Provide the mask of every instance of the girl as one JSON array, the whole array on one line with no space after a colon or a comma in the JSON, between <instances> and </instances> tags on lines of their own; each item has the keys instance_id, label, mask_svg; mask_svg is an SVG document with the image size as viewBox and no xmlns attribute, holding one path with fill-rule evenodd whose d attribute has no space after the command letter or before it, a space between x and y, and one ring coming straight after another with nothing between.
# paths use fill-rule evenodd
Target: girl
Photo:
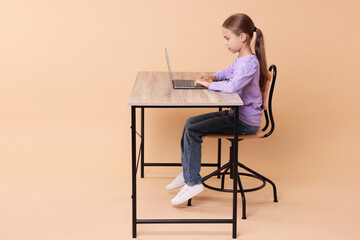
<instances>
[{"instance_id":1,"label":"girl","mask_svg":"<svg viewBox=\"0 0 360 240\"><path fill-rule=\"evenodd\" d=\"M229 93L237 93L243 101L244 105L239 108L239 134L253 134L257 132L259 128L263 112L261 108L262 104L262 98L261 91L265 85L267 74L267 67L265 55L263 35L260 29L256 28L250 17L245 14L234 14L225 20L222 26L222 33L225 39L225 45L231 53L237 53L238 56L230 67L209 76L197 76L194 83L208 87L209 90L219 91ZM204 114L187 119L185 124L181 141L181 159L183 170L166 188L169 190L183 186L179 193L170 201L174 206L182 203L202 192L204 188L200 174L201 162L201 150L202 136L210 133L233 134L234 125L233 122L233 109L224 111ZM250 45L254 32L256 33L255 50L256 55L253 54Z\"/></svg>"}]
</instances>

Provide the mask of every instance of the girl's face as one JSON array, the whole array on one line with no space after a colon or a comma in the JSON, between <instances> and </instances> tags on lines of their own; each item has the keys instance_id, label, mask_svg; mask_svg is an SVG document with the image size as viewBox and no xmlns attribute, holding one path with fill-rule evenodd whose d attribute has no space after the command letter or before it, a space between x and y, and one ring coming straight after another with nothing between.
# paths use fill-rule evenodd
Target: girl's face
<instances>
[{"instance_id":1,"label":"girl's face","mask_svg":"<svg viewBox=\"0 0 360 240\"><path fill-rule=\"evenodd\" d=\"M242 33L238 36L235 35L232 31L228 29L223 27L222 30L223 35L225 39L224 45L225 43L225 45L228 49L230 51L233 53L240 52L241 48L243 47L246 40L246 34L244 33Z\"/></svg>"}]
</instances>

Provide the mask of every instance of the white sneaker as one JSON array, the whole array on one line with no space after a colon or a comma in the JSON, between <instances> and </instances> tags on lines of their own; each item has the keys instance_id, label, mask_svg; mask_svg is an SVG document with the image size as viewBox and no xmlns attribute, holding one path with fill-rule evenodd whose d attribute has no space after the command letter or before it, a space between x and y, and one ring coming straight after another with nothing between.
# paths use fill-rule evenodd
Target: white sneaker
<instances>
[{"instance_id":1,"label":"white sneaker","mask_svg":"<svg viewBox=\"0 0 360 240\"><path fill-rule=\"evenodd\" d=\"M175 189L184 185L185 185L184 177L183 176L183 172L181 172L171 183L166 186L166 189L169 190Z\"/></svg>"},{"instance_id":2,"label":"white sneaker","mask_svg":"<svg viewBox=\"0 0 360 240\"><path fill-rule=\"evenodd\" d=\"M177 205L185 202L191 198L198 194L204 190L204 187L202 183L192 186L185 184L178 194L171 200L171 202L173 205Z\"/></svg>"}]
</instances>

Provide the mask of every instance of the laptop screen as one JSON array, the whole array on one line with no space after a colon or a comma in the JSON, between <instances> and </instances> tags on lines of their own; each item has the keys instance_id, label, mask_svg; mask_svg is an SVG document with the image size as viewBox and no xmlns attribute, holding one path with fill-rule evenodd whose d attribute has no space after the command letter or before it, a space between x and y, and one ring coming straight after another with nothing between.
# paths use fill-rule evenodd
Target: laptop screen
<instances>
[{"instance_id":1,"label":"laptop screen","mask_svg":"<svg viewBox=\"0 0 360 240\"><path fill-rule=\"evenodd\" d=\"M171 80L174 81L172 73L169 59L167 51L167 48L165 48L165 54L167 63L170 76Z\"/></svg>"}]
</instances>

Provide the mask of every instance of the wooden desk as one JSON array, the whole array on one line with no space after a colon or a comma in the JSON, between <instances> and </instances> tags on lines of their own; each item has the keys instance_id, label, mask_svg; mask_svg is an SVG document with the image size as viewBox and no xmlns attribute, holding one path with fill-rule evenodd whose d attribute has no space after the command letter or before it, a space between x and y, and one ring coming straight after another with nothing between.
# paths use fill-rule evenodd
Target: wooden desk
<instances>
[{"instance_id":1,"label":"wooden desk","mask_svg":"<svg viewBox=\"0 0 360 240\"><path fill-rule=\"evenodd\" d=\"M128 100L128 105L131 106L131 121L132 143L132 214L133 238L136 238L137 233L136 230L137 224L155 224L184 223L229 223L233 225L233 231L232 236L236 239L237 219L237 178L233 178L233 215L231 219L137 219L136 212L136 184L137 162L141 156L142 164L144 161L144 108L191 108L196 107L201 108L208 107L212 108L233 107L235 112L234 117L234 151L233 174L237 177L238 147L238 116L238 106L244 105L237 93L230 94L212 91L205 89L189 89L185 90L173 89L171 81L168 72L139 72L130 96ZM141 108L141 133L139 134L141 138L141 142L138 156L136 152L136 108ZM202 74L209 74L211 73L179 72L173 73L175 79L195 79L195 76Z\"/></svg>"},{"instance_id":2,"label":"wooden desk","mask_svg":"<svg viewBox=\"0 0 360 240\"><path fill-rule=\"evenodd\" d=\"M244 105L238 94L234 93L232 94L206 90L207 89L173 89L171 81L168 72L139 72L132 91L128 101L128 105L135 106L169 106L173 107L180 106L184 107L193 106L212 106L210 107L218 106L222 106L226 107ZM196 76L202 74L212 74L210 73L175 72L173 74L175 79L195 79Z\"/></svg>"}]
</instances>

